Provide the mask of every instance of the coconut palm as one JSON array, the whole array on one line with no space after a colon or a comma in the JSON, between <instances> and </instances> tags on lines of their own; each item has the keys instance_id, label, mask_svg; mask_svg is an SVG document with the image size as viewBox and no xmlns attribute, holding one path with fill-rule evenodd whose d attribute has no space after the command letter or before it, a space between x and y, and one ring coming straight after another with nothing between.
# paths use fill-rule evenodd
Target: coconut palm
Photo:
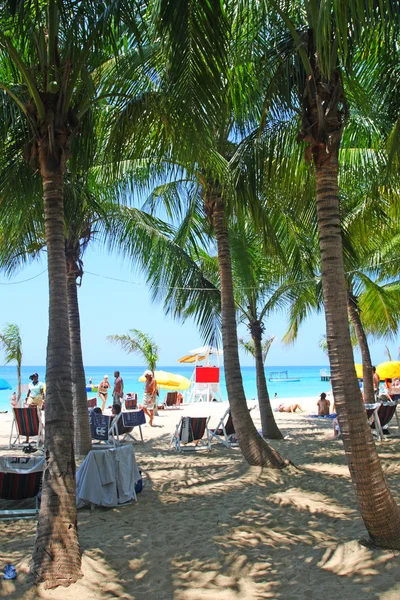
<instances>
[{"instance_id":1,"label":"coconut palm","mask_svg":"<svg viewBox=\"0 0 400 600\"><path fill-rule=\"evenodd\" d=\"M75 491L75 465L73 455L73 433L71 367L67 297L67 280L65 267L64 206L63 184L67 163L73 168L75 156L79 153L85 155L90 165L94 150L92 132L102 105L106 104L107 90L102 86L103 66L119 52L123 44L120 27L120 17L124 13L121 1L106 7L103 2L80 3L50 0L42 3L4 2L0 9L2 28L0 35L0 87L3 91L1 105L1 140L0 195L5 198L11 182L10 171L15 159L23 154L32 166L31 185L43 185L43 196L49 281L49 330L46 365L47 393L46 424L46 457L41 508L31 568L31 572L37 580L46 580L47 586L67 585L79 578L81 559L77 537ZM133 18L131 5L128 18Z\"/></svg>"},{"instance_id":2,"label":"coconut palm","mask_svg":"<svg viewBox=\"0 0 400 600\"><path fill-rule=\"evenodd\" d=\"M154 373L159 356L159 348L156 344L152 336L137 329L130 329L128 334L118 335L111 335L107 336L107 340L113 343L120 345L123 350L128 353L134 353L140 355L143 360L152 372Z\"/></svg>"},{"instance_id":3,"label":"coconut palm","mask_svg":"<svg viewBox=\"0 0 400 600\"><path fill-rule=\"evenodd\" d=\"M17 374L17 405L18 407L21 399L21 375L22 353L22 341L19 327L15 324L6 324L0 334L0 347L2 347L4 351L5 364L8 364L12 362L16 362Z\"/></svg>"},{"instance_id":4,"label":"coconut palm","mask_svg":"<svg viewBox=\"0 0 400 600\"><path fill-rule=\"evenodd\" d=\"M247 114L239 105L243 97L240 90L246 89L251 94L257 95L258 83L251 69L243 69L241 64L236 63L238 46L228 41L233 31L238 31L240 19L229 22L230 17L236 13L232 4L226 12L226 6L216 2L206 6L199 3L188 3L183 0L173 5L168 2L156 3L158 11L154 19L156 35L164 41L160 49L160 64L169 66L159 75L160 89L165 94L164 115L161 121L162 135L157 137L161 160L170 167L167 177L180 175L182 183L189 180L196 188L217 244L221 296L222 334L224 350L224 362L229 400L241 450L250 464L274 465L280 468L288 464L261 439L248 412L240 370L236 329L236 309L234 298L228 228L228 220L234 206L243 212L240 201L235 202L234 180L229 173L229 163L237 146L230 139L245 135ZM126 134L124 149L110 136L110 152L119 159L122 152L126 153L129 147L129 140L135 137L136 124L132 116L132 108L128 102L126 108L119 107L116 123ZM155 134L149 136L149 148L154 146ZM235 120L236 109L241 122ZM170 201L166 210L171 211ZM254 104L249 102L247 108Z\"/></svg>"},{"instance_id":5,"label":"coconut palm","mask_svg":"<svg viewBox=\"0 0 400 600\"><path fill-rule=\"evenodd\" d=\"M392 8L390 1L381 3L378 8L374 2L354 3L345 7L337 3L302 1L286 6L272 0L266 3L277 11L277 19L270 18L269 34L274 37L274 48L269 51L271 59L265 61L266 68L262 76L270 93L266 103L265 122L276 115L276 106L286 118L297 120L300 113L299 137L306 144L305 157L312 166L315 177L315 185L318 229L321 258L321 278L325 309L327 338L334 396L342 431L345 451L349 463L361 513L370 536L374 542L389 547L399 547L400 531L400 511L388 489L367 422L355 371L347 316L348 294L344 273L342 234L340 219L338 178L339 170L339 152L349 113L349 102L362 101L362 94L355 93L355 59L367 50L365 42L369 32L383 36L396 24L396 19L391 20ZM355 50L357 42L363 43L360 54ZM368 469L363 465L366 454L369 458Z\"/></svg>"}]
</instances>

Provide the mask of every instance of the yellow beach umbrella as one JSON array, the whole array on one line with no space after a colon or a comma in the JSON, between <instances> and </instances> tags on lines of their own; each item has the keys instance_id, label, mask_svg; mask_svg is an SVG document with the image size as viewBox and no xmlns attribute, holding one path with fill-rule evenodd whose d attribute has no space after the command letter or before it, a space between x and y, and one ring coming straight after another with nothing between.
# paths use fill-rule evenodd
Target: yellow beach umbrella
<instances>
[{"instance_id":1,"label":"yellow beach umbrella","mask_svg":"<svg viewBox=\"0 0 400 600\"><path fill-rule=\"evenodd\" d=\"M363 368L362 364L355 363L355 367L357 378L362 379L363 377Z\"/></svg>"},{"instance_id":2,"label":"yellow beach umbrella","mask_svg":"<svg viewBox=\"0 0 400 600\"><path fill-rule=\"evenodd\" d=\"M170 373L163 371L159 371L155 370L154 375L158 388L164 389L170 391L183 391L189 388L191 384L190 380L183 376ZM140 382L145 382L145 377L141 376L139 379Z\"/></svg>"},{"instance_id":3,"label":"yellow beach umbrella","mask_svg":"<svg viewBox=\"0 0 400 600\"><path fill-rule=\"evenodd\" d=\"M381 380L388 378L396 378L400 377L400 361L388 361L379 364L376 368L376 372L377 372Z\"/></svg>"}]
</instances>

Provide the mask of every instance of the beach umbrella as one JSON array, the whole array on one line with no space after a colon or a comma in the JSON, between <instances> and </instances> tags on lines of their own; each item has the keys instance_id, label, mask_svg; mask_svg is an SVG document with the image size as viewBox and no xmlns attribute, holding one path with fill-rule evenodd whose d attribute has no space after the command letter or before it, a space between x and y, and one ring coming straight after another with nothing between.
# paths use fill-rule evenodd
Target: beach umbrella
<instances>
[{"instance_id":1,"label":"beach umbrella","mask_svg":"<svg viewBox=\"0 0 400 600\"><path fill-rule=\"evenodd\" d=\"M10 384L5 380L0 378L0 390L11 390L12 388Z\"/></svg>"},{"instance_id":2,"label":"beach umbrella","mask_svg":"<svg viewBox=\"0 0 400 600\"><path fill-rule=\"evenodd\" d=\"M154 375L158 388L164 389L170 391L183 391L189 388L191 384L190 380L183 376L170 373L163 371L159 371L155 370ZM145 377L141 376L139 379L140 382L145 382Z\"/></svg>"},{"instance_id":3,"label":"beach umbrella","mask_svg":"<svg viewBox=\"0 0 400 600\"><path fill-rule=\"evenodd\" d=\"M363 368L362 364L355 363L355 367L357 378L362 379L363 377Z\"/></svg>"},{"instance_id":4,"label":"beach umbrella","mask_svg":"<svg viewBox=\"0 0 400 600\"><path fill-rule=\"evenodd\" d=\"M379 364L376 368L376 372L377 372L381 380L389 378L400 378L400 361L388 361Z\"/></svg>"}]
</instances>

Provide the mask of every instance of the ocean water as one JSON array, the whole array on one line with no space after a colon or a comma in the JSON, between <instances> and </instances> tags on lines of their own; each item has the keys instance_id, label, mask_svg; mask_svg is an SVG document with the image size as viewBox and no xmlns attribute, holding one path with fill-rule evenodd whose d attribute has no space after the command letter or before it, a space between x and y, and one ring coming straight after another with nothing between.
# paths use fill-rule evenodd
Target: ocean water
<instances>
[{"instance_id":1,"label":"ocean water","mask_svg":"<svg viewBox=\"0 0 400 600\"><path fill-rule=\"evenodd\" d=\"M329 368L326 366L266 366L265 370L270 397L274 406L278 404L281 399L295 397L317 396L322 392L327 392L331 389L330 382L321 382L320 369L326 369L329 373ZM85 367L86 379L93 378L93 384L100 383L105 373L109 375L110 383L113 384L113 373L118 367L124 380L124 392L136 392L141 399L144 385L138 380L145 370L143 366L124 367L96 366ZM4 378L12 386L12 390L0 391L0 410L10 410L10 404L9 400L12 391L16 389L17 379L15 366L9 365L0 367L0 378ZM256 372L254 367L241 367L244 387L247 400L257 398L256 381ZM29 384L29 375L34 372L38 372L40 380L45 382L45 366L22 366L22 384ZM193 366L158 366L160 370L182 375L190 379L193 372ZM272 382L268 381L271 372L288 371L288 378L299 379L299 381L293 382L288 381ZM225 383L224 369L221 367L221 392L223 400L227 400L227 393ZM164 391L160 389L160 397L163 398ZM90 398L96 393L88 393ZM277 399L273 398L277 393Z\"/></svg>"}]
</instances>

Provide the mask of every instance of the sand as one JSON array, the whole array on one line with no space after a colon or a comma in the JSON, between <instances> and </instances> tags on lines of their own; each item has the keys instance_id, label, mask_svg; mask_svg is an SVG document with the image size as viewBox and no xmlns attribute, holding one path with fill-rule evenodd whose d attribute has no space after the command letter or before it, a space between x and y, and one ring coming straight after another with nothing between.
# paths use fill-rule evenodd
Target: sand
<instances>
[{"instance_id":1,"label":"sand","mask_svg":"<svg viewBox=\"0 0 400 600\"><path fill-rule=\"evenodd\" d=\"M35 520L0 522L0 570L8 562L15 564L19 575L15 582L2 582L0 597L22 600L41 598L63 600L121 599L138 600L229 600L338 598L342 600L398 600L400 596L400 553L372 547L368 542L365 528L358 512L341 442L330 440L332 425L328 420L308 418L308 413L315 409L316 398L301 401L308 412L300 414L276 414L279 425L286 439L272 445L299 467L281 472L272 472L248 466L237 449L231 450L213 443L212 453L180 454L168 449L168 441L181 415L212 414L210 425L216 425L227 404L213 403L160 412L153 428L144 427L145 444L134 444L137 460L145 475L145 487L135 504L113 509L82 509L78 512L83 578L70 587L47 591L41 586L32 586L26 579L35 529ZM376 443L393 493L400 503L400 437ZM0 443L4 452L11 419L9 415L0 415ZM254 409L251 416L260 428L259 411Z\"/></svg>"}]
</instances>

